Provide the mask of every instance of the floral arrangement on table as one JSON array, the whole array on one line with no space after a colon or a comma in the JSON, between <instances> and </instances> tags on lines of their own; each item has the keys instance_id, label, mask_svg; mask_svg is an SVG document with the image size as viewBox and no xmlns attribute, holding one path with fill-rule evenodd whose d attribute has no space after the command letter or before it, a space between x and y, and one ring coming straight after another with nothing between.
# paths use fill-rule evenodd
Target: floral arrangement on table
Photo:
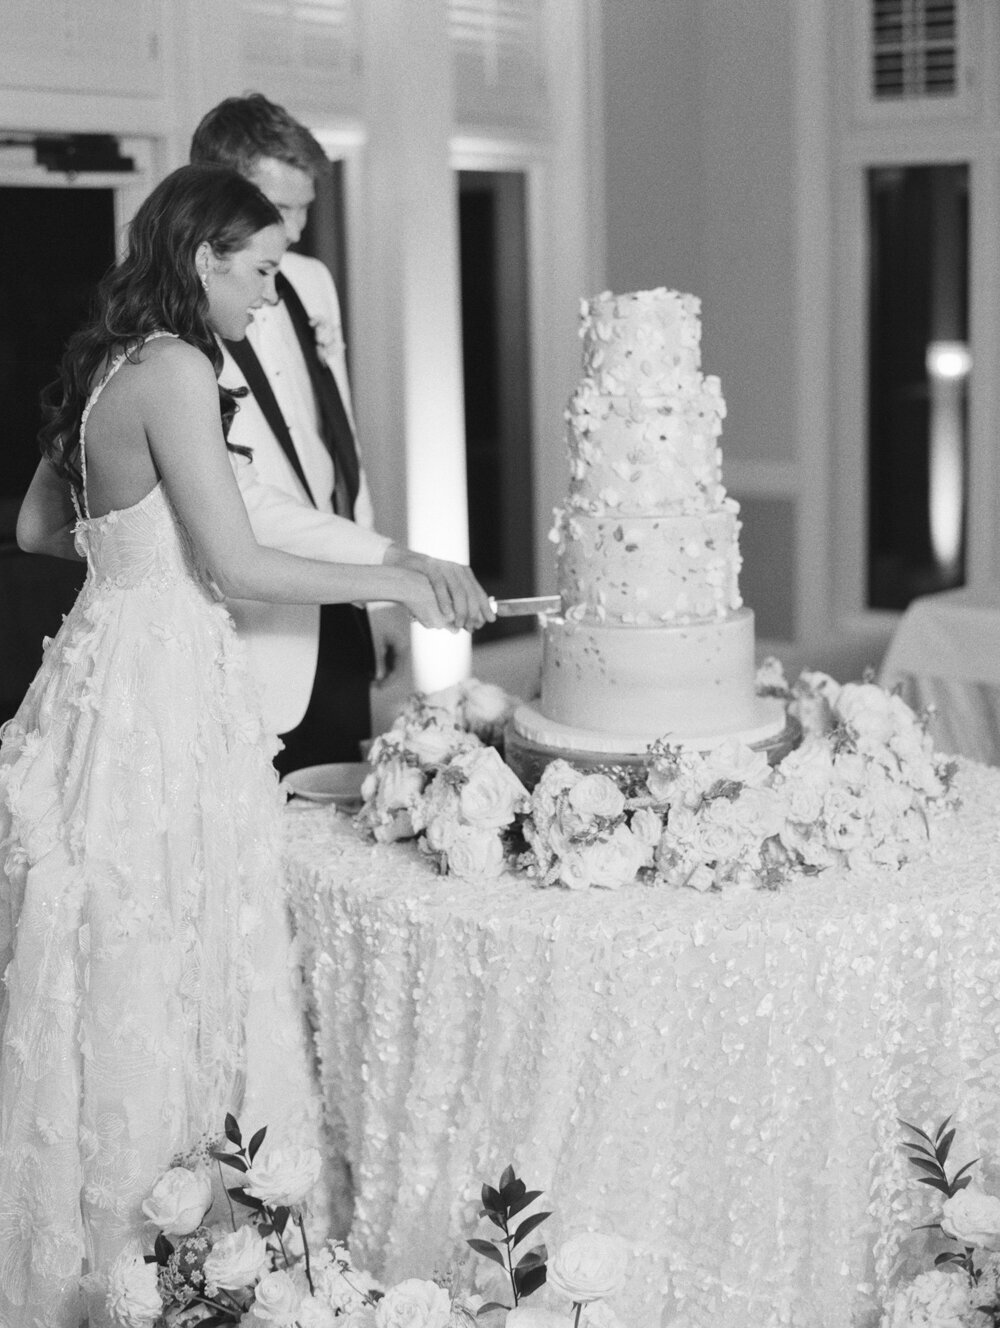
<instances>
[{"instance_id":1,"label":"floral arrangement on table","mask_svg":"<svg viewBox=\"0 0 1000 1328\"><path fill-rule=\"evenodd\" d=\"M411 698L390 729L373 742L368 758L372 768L361 787L364 804L354 823L379 842L415 837L440 870L466 878L499 876L511 857L516 839L516 821L528 808L528 792L500 755L503 729L516 701L502 689L473 679L444 691Z\"/></svg>"},{"instance_id":2,"label":"floral arrangement on table","mask_svg":"<svg viewBox=\"0 0 1000 1328\"><path fill-rule=\"evenodd\" d=\"M157 1231L151 1255L126 1248L109 1271L107 1309L112 1322L122 1328L341 1328L468 1328L478 1320L500 1328L623 1328L604 1300L625 1285L627 1251L621 1239L584 1232L565 1241L550 1264L544 1244L515 1257L515 1252L550 1214L543 1211L520 1217L539 1197L508 1166L496 1187L483 1185L481 1215L502 1231L498 1239L473 1238L467 1244L501 1268L513 1305L455 1289L458 1278L408 1278L385 1289L353 1264L347 1247L332 1240L310 1251L306 1219L307 1199L319 1176L322 1161L316 1149L297 1147L261 1151L267 1130L258 1130L245 1146L238 1121L227 1115L224 1141L204 1142L180 1158L157 1180L141 1208ZM223 1177L223 1166L239 1172L240 1184L222 1187L225 1211L221 1220L212 1218L217 1199L211 1162ZM524 1301L548 1282L550 1308L528 1307Z\"/></svg>"},{"instance_id":3,"label":"floral arrangement on table","mask_svg":"<svg viewBox=\"0 0 1000 1328\"><path fill-rule=\"evenodd\" d=\"M802 732L801 742L773 767L763 752L731 740L702 753L661 740L650 746L647 768L634 776L584 775L563 760L549 763L533 793L523 832L530 849L521 864L541 885L614 887L636 879L706 890L732 886L776 888L794 874L813 874L838 864L856 869L902 865L927 845L929 813L952 802L953 765L935 756L925 723L900 698L867 680L841 686L825 674L805 672L789 686L778 661L770 659L758 674L758 692L782 698Z\"/></svg>"},{"instance_id":4,"label":"floral arrangement on table","mask_svg":"<svg viewBox=\"0 0 1000 1328\"><path fill-rule=\"evenodd\" d=\"M880 1328L996 1328L1000 1323L1000 1199L973 1186L970 1172L978 1158L966 1163L949 1177L946 1165L955 1133L948 1117L931 1136L915 1125L900 1122L915 1138L906 1142L912 1164L922 1172L917 1181L944 1195L938 1219L917 1229L940 1231L952 1244L937 1254L933 1266L898 1288L883 1314Z\"/></svg>"},{"instance_id":5,"label":"floral arrangement on table","mask_svg":"<svg viewBox=\"0 0 1000 1328\"><path fill-rule=\"evenodd\" d=\"M522 870L542 886L615 888L636 880L708 890L732 886L776 888L796 874L815 874L832 866L897 868L924 850L934 813L954 804L954 764L934 754L925 718L871 679L840 685L824 673L804 672L789 685L777 660L769 658L757 675L758 693L781 698L802 733L797 745L773 766L765 753L732 740L702 753L660 739L650 747L646 767L585 774L565 759L549 762L530 796L503 761L495 747L514 702L499 689L475 682L412 701L390 730L373 744L358 824L380 841L417 836L440 869L468 878L496 876L508 866Z\"/></svg>"}]
</instances>

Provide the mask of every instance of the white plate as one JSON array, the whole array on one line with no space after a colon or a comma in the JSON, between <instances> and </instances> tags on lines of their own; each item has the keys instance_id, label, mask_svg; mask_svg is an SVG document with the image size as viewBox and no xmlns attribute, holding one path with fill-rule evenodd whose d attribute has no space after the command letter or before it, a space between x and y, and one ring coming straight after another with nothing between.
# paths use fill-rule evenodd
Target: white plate
<instances>
[{"instance_id":1,"label":"white plate","mask_svg":"<svg viewBox=\"0 0 1000 1328\"><path fill-rule=\"evenodd\" d=\"M324 764L304 768L288 773L281 782L291 795L319 803L334 803L340 806L348 807L361 805L361 785L371 767L365 762Z\"/></svg>"}]
</instances>

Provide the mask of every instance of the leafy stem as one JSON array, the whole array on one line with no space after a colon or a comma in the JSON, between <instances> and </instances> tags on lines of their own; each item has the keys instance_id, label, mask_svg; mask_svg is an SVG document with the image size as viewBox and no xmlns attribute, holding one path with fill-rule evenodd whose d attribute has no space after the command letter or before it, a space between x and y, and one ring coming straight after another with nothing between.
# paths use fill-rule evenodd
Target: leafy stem
<instances>
[{"instance_id":1,"label":"leafy stem","mask_svg":"<svg viewBox=\"0 0 1000 1328\"><path fill-rule=\"evenodd\" d=\"M549 1212L534 1213L512 1226L514 1218L541 1196L542 1191L529 1191L524 1182L516 1176L511 1165L504 1170L497 1187L483 1184L480 1216L488 1218L502 1233L502 1237L491 1239L469 1239L469 1246L502 1268L509 1278L515 1306L544 1283L547 1275L546 1263L547 1253L544 1245L533 1248L515 1261L515 1248L549 1216ZM489 1301L479 1309L480 1316L496 1308L508 1308Z\"/></svg>"}]
</instances>

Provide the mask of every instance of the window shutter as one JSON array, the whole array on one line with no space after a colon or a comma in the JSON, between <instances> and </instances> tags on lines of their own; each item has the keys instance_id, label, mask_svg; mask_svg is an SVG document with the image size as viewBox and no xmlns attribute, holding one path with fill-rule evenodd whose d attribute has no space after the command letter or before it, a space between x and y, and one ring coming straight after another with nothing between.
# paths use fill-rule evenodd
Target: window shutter
<instances>
[{"instance_id":1,"label":"window shutter","mask_svg":"<svg viewBox=\"0 0 1000 1328\"><path fill-rule=\"evenodd\" d=\"M959 90L959 0L871 0L871 92L875 101L954 97Z\"/></svg>"},{"instance_id":2,"label":"window shutter","mask_svg":"<svg viewBox=\"0 0 1000 1328\"><path fill-rule=\"evenodd\" d=\"M360 54L356 0L243 0L243 62L246 87L261 90L273 100L288 103L292 110L312 107L353 113L360 105Z\"/></svg>"},{"instance_id":3,"label":"window shutter","mask_svg":"<svg viewBox=\"0 0 1000 1328\"><path fill-rule=\"evenodd\" d=\"M529 132L545 130L546 110L544 63L544 0L448 0L448 26L455 78L455 116L457 124L507 127Z\"/></svg>"}]
</instances>

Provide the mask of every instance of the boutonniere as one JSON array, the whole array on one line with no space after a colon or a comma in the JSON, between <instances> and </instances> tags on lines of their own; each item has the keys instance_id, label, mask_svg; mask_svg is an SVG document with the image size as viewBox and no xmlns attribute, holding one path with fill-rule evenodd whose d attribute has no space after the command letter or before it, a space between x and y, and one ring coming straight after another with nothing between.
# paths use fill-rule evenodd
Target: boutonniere
<instances>
[{"instance_id":1,"label":"boutonniere","mask_svg":"<svg viewBox=\"0 0 1000 1328\"><path fill-rule=\"evenodd\" d=\"M310 318L310 324L314 332L317 350L322 357L343 349L344 345L339 326L328 319L320 317Z\"/></svg>"}]
</instances>

